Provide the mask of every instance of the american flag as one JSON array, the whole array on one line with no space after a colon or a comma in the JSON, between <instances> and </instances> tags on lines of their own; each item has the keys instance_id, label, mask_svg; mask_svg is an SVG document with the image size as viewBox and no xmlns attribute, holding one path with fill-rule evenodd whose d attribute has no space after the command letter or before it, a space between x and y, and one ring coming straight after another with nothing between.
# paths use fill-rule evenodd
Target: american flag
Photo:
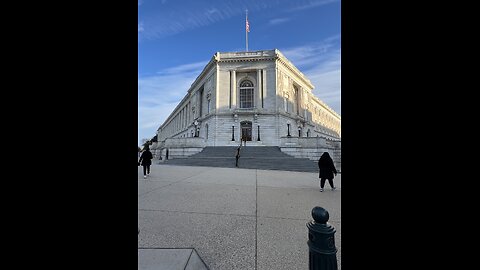
<instances>
[{"instance_id":1,"label":"american flag","mask_svg":"<svg viewBox=\"0 0 480 270\"><path fill-rule=\"evenodd\" d=\"M246 32L250 32L249 29L249 23L247 18L246 20Z\"/></svg>"}]
</instances>

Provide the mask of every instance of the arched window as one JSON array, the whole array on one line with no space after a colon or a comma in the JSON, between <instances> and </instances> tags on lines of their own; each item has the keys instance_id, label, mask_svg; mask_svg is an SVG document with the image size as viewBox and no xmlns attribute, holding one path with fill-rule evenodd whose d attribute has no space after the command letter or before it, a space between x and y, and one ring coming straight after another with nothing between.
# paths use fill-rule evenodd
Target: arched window
<instances>
[{"instance_id":1,"label":"arched window","mask_svg":"<svg viewBox=\"0 0 480 270\"><path fill-rule=\"evenodd\" d=\"M244 80L240 85L240 108L253 108L254 104L254 90L253 83L248 80Z\"/></svg>"}]
</instances>

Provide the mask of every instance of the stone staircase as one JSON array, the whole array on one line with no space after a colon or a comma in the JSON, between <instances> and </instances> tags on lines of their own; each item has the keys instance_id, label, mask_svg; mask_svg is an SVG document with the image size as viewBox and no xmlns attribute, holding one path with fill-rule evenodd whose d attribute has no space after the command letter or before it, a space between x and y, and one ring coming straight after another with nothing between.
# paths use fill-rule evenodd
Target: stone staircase
<instances>
[{"instance_id":1,"label":"stone staircase","mask_svg":"<svg viewBox=\"0 0 480 270\"><path fill-rule=\"evenodd\" d=\"M313 161L307 158L294 158L280 151L280 147L260 146L243 146L241 150L241 156L239 160L239 168L270 170L296 171L303 172L318 172L318 166L316 161ZM226 167L231 168L235 167L235 152L237 147L233 146L220 146L218 147L206 147L200 152L194 155L185 158L181 158L165 160L162 164L171 165L198 166L221 167Z\"/></svg>"}]
</instances>

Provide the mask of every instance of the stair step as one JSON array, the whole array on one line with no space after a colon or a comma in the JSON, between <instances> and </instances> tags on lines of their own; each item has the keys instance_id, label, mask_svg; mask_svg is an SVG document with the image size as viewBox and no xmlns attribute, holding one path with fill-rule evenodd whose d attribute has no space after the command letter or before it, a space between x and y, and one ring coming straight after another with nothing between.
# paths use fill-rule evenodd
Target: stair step
<instances>
[{"instance_id":1,"label":"stair step","mask_svg":"<svg viewBox=\"0 0 480 270\"><path fill-rule=\"evenodd\" d=\"M248 146L241 149L241 156L239 160L239 168L256 169L277 170L312 172L318 172L318 167L316 161L313 161L307 158L295 158L282 152L279 147L269 147L265 146L259 147L248 147ZM197 166L224 167L235 168L235 157L234 157L237 147L235 146L224 146L222 147L206 147L200 152L194 155L184 158L166 160L163 164L172 165Z\"/></svg>"}]
</instances>

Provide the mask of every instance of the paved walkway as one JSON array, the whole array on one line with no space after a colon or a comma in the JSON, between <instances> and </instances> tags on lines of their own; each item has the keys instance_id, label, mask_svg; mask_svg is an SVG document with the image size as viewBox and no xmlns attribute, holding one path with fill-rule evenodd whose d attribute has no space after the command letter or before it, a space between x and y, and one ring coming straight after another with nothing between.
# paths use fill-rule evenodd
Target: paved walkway
<instances>
[{"instance_id":1,"label":"paved walkway","mask_svg":"<svg viewBox=\"0 0 480 270\"><path fill-rule=\"evenodd\" d=\"M336 191L329 190L328 181L324 192L319 192L318 181L318 173L275 171L250 169L153 165L150 176L144 179L140 166L138 170L138 224L140 231L138 238L138 249L189 249L194 248L210 270L249 270L283 270L308 269L308 237L306 223L312 220L311 209L316 206L324 207L330 214L329 223L336 228L335 241L338 251L337 256L340 270L341 244L341 173L334 180L337 187ZM139 260L139 269L143 269Z\"/></svg>"}]
</instances>

